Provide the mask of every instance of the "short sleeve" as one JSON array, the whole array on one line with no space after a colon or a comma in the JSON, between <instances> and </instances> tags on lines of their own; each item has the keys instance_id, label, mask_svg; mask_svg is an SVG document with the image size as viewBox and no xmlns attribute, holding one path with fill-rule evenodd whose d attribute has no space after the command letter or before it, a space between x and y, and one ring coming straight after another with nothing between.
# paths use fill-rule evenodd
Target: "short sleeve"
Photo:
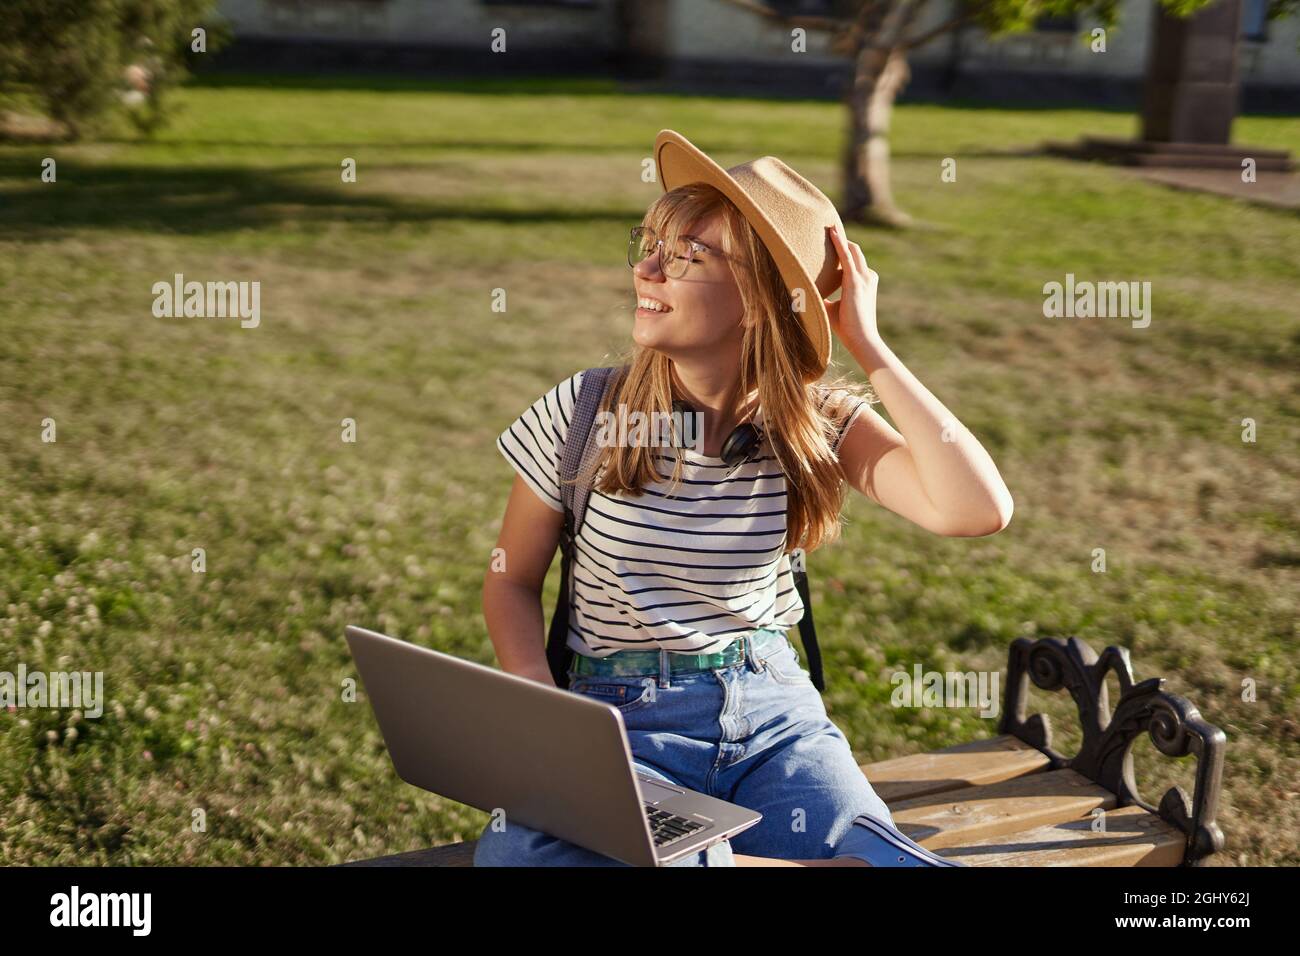
<instances>
[{"instance_id":1,"label":"short sleeve","mask_svg":"<svg viewBox=\"0 0 1300 956\"><path fill-rule=\"evenodd\" d=\"M854 421L869 403L863 399L846 392L829 390L821 387L822 398L821 407L823 412L830 415L836 423L836 434L831 444L832 451L838 456L840 443Z\"/></svg>"},{"instance_id":2,"label":"short sleeve","mask_svg":"<svg viewBox=\"0 0 1300 956\"><path fill-rule=\"evenodd\" d=\"M579 372L555 386L539 398L500 434L496 443L498 449L541 500L555 511L564 512L560 483L560 465L565 440L580 386L583 373Z\"/></svg>"}]
</instances>

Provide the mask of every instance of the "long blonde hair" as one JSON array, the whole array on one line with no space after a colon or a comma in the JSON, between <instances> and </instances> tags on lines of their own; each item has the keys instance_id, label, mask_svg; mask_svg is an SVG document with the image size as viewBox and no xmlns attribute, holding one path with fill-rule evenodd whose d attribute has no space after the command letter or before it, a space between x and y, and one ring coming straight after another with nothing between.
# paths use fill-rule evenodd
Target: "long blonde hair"
<instances>
[{"instance_id":1,"label":"long blonde hair","mask_svg":"<svg viewBox=\"0 0 1300 956\"><path fill-rule=\"evenodd\" d=\"M756 386L764 416L763 431L787 478L787 553L801 546L806 554L839 538L846 489L830 446L849 407L844 401L852 394L874 401L870 386L844 379L804 384L820 370L814 347L790 305L790 294L770 254L746 219L728 198L710 184L694 183L666 192L649 207L644 219L670 249L678 237L715 212L722 213L722 248L737 283L748 324L741 340L740 395L749 396ZM672 411L672 359L660 352L634 344L619 356L619 366L600 409L607 412L621 405L627 415ZM652 443L603 447L594 466L608 466L595 487L604 494L623 493L639 497L645 486L661 480L654 456L663 450ZM681 478L682 456L678 454L674 465L671 488L676 488Z\"/></svg>"}]
</instances>

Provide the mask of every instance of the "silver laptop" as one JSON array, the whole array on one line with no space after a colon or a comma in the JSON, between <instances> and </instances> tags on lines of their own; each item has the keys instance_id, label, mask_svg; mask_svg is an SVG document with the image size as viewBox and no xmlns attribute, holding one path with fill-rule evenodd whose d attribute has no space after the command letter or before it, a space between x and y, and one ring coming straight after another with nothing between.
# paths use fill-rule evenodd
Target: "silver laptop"
<instances>
[{"instance_id":1,"label":"silver laptop","mask_svg":"<svg viewBox=\"0 0 1300 956\"><path fill-rule=\"evenodd\" d=\"M664 866L757 824L761 814L635 771L621 713L612 706L584 696L349 625L346 638L398 775L410 784L491 813L503 809L506 823L517 822L634 866Z\"/></svg>"}]
</instances>

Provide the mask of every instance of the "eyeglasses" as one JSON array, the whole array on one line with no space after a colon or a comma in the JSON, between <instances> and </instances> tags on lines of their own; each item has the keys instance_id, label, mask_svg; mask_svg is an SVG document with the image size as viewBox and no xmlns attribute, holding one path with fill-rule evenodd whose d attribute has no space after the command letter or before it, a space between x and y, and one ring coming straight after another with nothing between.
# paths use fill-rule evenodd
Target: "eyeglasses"
<instances>
[{"instance_id":1,"label":"eyeglasses","mask_svg":"<svg viewBox=\"0 0 1300 956\"><path fill-rule=\"evenodd\" d=\"M683 277L692 263L699 263L704 261L698 257L701 253L726 258L723 254L706 246L702 243L685 237L679 237L671 250L667 250L664 240L660 239L652 228L644 226L631 228L627 256L629 266L634 268L657 250L659 255L659 267L666 277L677 279Z\"/></svg>"}]
</instances>

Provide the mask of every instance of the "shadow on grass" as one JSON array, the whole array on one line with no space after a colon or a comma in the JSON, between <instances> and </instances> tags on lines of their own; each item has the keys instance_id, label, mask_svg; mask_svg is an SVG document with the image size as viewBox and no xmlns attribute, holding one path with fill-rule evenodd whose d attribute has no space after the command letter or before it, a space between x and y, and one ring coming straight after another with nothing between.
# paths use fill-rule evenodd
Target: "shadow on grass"
<instances>
[{"instance_id":1,"label":"shadow on grass","mask_svg":"<svg viewBox=\"0 0 1300 956\"><path fill-rule=\"evenodd\" d=\"M261 140L233 141L229 139L203 139L187 136L182 140L168 140L163 138L151 143L127 136L96 137L96 143L136 147L144 145L198 147L210 147L224 149L289 149L344 150L346 155L352 155L352 151L383 150L458 150L506 153L519 152L542 153L605 153L617 155L630 153L635 147L607 143L559 142L554 143L492 140L484 141L449 139L443 140L396 141L354 140L349 142L301 141L294 142ZM16 143L13 145L30 145L30 143Z\"/></svg>"},{"instance_id":2,"label":"shadow on grass","mask_svg":"<svg viewBox=\"0 0 1300 956\"><path fill-rule=\"evenodd\" d=\"M1050 155L1039 145L1004 149L962 150L958 153L962 158L1027 159L1041 158ZM937 151L915 150L893 150L890 154L890 159L943 159L953 156L954 151L950 149Z\"/></svg>"},{"instance_id":3,"label":"shadow on grass","mask_svg":"<svg viewBox=\"0 0 1300 956\"><path fill-rule=\"evenodd\" d=\"M217 68L195 74L185 85L200 88L256 88L284 90L379 92L444 92L510 96L593 95L608 96L627 92L616 78L604 76L501 76L435 75L317 70L289 71L263 74Z\"/></svg>"},{"instance_id":4,"label":"shadow on grass","mask_svg":"<svg viewBox=\"0 0 1300 956\"><path fill-rule=\"evenodd\" d=\"M392 73L327 69L258 73L216 67L194 75L187 85L202 88L260 88L282 90L381 92L437 92L512 96L649 96L670 98L765 102L807 101L820 103L840 101L841 97L836 91L822 92L720 88L705 81L691 82L660 78L630 77L609 73L578 75L521 74L517 76L459 73ZM1135 106L1118 103L1098 103L1079 98L1045 98L1017 101L951 96L936 90L904 91L898 98L899 105L941 106L974 111L1004 111L1023 112L1084 110L1090 112L1134 115Z\"/></svg>"},{"instance_id":5,"label":"shadow on grass","mask_svg":"<svg viewBox=\"0 0 1300 956\"><path fill-rule=\"evenodd\" d=\"M319 164L257 169L244 167L102 166L60 162L56 186L39 182L39 165L13 157L0 157L0 186L5 194L0 206L0 237L21 240L78 228L128 229L201 236L241 228L265 228L290 220L300 223L352 222L405 223L463 220L504 223L635 222L644 214L641 208L594 208L562 203L523 210L415 199L351 191L340 183L336 188L316 187L303 181L304 176L323 173Z\"/></svg>"},{"instance_id":6,"label":"shadow on grass","mask_svg":"<svg viewBox=\"0 0 1300 956\"><path fill-rule=\"evenodd\" d=\"M235 149L290 149L341 150L347 155L368 151L429 150L505 153L607 154L625 155L636 148L627 145L602 143L565 142L545 143L541 142L483 141L450 139L444 140L378 142L374 141L330 142L323 141L299 142L257 140L242 142L225 139L199 139L187 137L175 145ZM996 149L962 150L959 155L966 158L1031 159L1050 155L1040 145ZM954 151L950 150L891 150L890 158L939 159L951 156ZM123 146L140 146L141 140L128 137L98 137L95 142ZM792 148L781 151L788 156L811 156L821 159L823 153ZM707 137L697 137L696 143L708 145ZM168 141L160 140L157 145L172 145ZM31 141L11 145L32 145ZM0 146L7 143L0 139Z\"/></svg>"}]
</instances>

